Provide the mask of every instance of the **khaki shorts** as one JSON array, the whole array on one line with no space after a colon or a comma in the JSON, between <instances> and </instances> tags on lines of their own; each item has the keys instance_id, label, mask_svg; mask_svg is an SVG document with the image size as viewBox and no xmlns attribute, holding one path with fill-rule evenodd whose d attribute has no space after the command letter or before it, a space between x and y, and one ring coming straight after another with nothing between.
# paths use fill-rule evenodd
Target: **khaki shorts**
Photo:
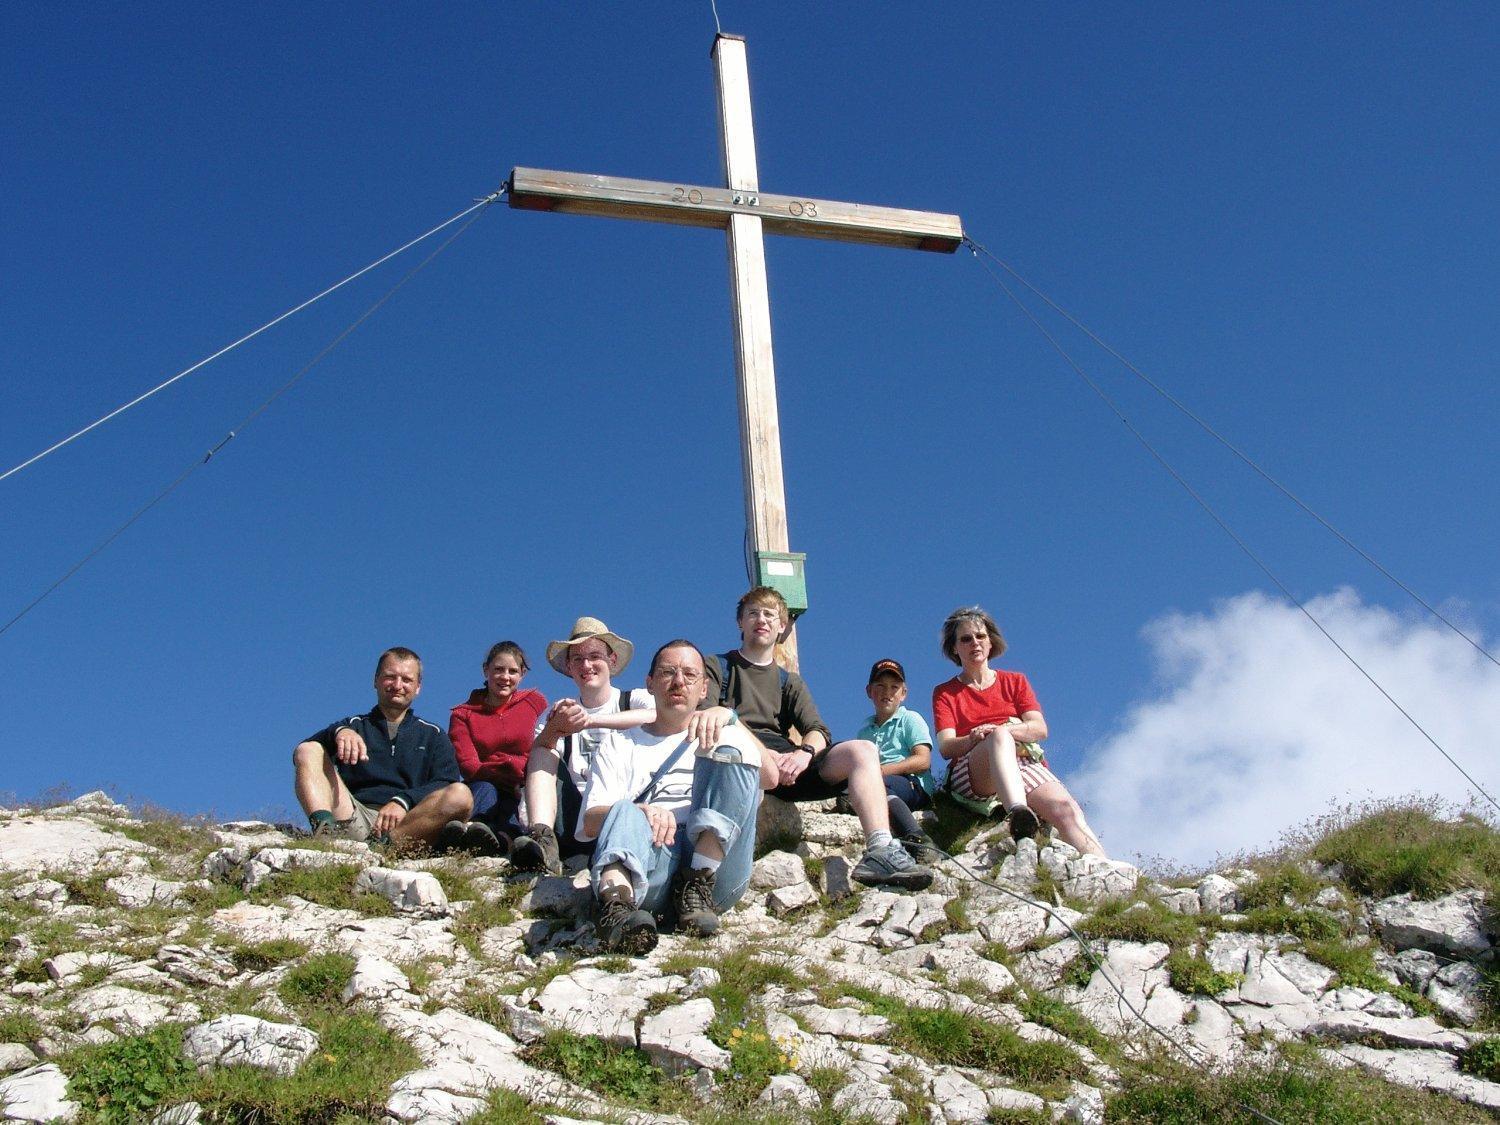
<instances>
[{"instance_id":1,"label":"khaki shorts","mask_svg":"<svg viewBox=\"0 0 1500 1125\"><path fill-rule=\"evenodd\" d=\"M352 817L346 820L335 820L335 834L341 838L357 841L367 841L374 833L374 825L380 809L364 804L350 794L350 799L354 812Z\"/></svg>"}]
</instances>

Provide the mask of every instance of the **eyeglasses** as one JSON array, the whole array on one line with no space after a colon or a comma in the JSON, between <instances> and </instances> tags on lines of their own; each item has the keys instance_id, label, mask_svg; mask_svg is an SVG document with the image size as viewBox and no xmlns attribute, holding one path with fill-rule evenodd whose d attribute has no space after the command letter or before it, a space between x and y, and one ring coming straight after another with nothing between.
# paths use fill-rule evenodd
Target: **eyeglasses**
<instances>
[{"instance_id":1,"label":"eyeglasses","mask_svg":"<svg viewBox=\"0 0 1500 1125\"><path fill-rule=\"evenodd\" d=\"M694 670L677 667L659 666L653 675L667 682L680 678L686 685L691 686L699 682L703 677L703 673Z\"/></svg>"}]
</instances>

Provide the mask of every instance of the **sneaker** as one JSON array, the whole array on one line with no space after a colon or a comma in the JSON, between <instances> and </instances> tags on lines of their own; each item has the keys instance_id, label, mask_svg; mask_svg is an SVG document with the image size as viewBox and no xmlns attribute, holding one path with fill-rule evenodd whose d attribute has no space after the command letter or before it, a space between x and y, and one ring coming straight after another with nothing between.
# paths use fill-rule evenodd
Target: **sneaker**
<instances>
[{"instance_id":1,"label":"sneaker","mask_svg":"<svg viewBox=\"0 0 1500 1125\"><path fill-rule=\"evenodd\" d=\"M467 824L460 820L450 820L440 830L437 836L434 847L439 854L447 854L464 849Z\"/></svg>"},{"instance_id":2,"label":"sneaker","mask_svg":"<svg viewBox=\"0 0 1500 1125\"><path fill-rule=\"evenodd\" d=\"M611 952L623 953L630 956L644 956L657 946L658 936L655 920L649 912L637 908L629 896L613 897L601 906L595 922L595 930L598 937Z\"/></svg>"},{"instance_id":3,"label":"sneaker","mask_svg":"<svg viewBox=\"0 0 1500 1125\"><path fill-rule=\"evenodd\" d=\"M715 884L716 872L705 868L688 868L679 871L676 877L676 885L673 898L678 917L678 925L695 936L706 937L713 935L719 928L719 918L714 906L713 895Z\"/></svg>"},{"instance_id":4,"label":"sneaker","mask_svg":"<svg viewBox=\"0 0 1500 1125\"><path fill-rule=\"evenodd\" d=\"M933 873L927 868L916 864L901 844L894 842L878 847L869 847L850 875L856 881L869 886L887 886L909 890L922 890L928 887L933 879Z\"/></svg>"},{"instance_id":5,"label":"sneaker","mask_svg":"<svg viewBox=\"0 0 1500 1125\"><path fill-rule=\"evenodd\" d=\"M916 864L930 866L945 858L944 853L938 849L933 840L926 833L918 833L900 838L899 843Z\"/></svg>"},{"instance_id":6,"label":"sneaker","mask_svg":"<svg viewBox=\"0 0 1500 1125\"><path fill-rule=\"evenodd\" d=\"M498 857L505 857L510 852L510 842L508 837L496 833L486 824L472 820L465 826L461 846L464 850L481 856Z\"/></svg>"},{"instance_id":7,"label":"sneaker","mask_svg":"<svg viewBox=\"0 0 1500 1125\"><path fill-rule=\"evenodd\" d=\"M551 875L558 875L563 873L558 842L551 827L544 825L534 825L529 834L518 837L512 846L510 858L513 868L520 872L541 872Z\"/></svg>"},{"instance_id":8,"label":"sneaker","mask_svg":"<svg viewBox=\"0 0 1500 1125\"><path fill-rule=\"evenodd\" d=\"M1012 839L1018 842L1023 839L1029 839L1034 838L1040 826L1040 821L1034 812L1025 804L1014 806L1009 812L1008 817Z\"/></svg>"}]
</instances>

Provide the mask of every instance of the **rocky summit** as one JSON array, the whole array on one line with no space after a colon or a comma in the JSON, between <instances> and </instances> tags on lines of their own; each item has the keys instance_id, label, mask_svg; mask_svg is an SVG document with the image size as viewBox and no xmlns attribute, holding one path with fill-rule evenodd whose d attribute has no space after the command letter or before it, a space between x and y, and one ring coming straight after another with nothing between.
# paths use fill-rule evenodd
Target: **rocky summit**
<instances>
[{"instance_id":1,"label":"rocky summit","mask_svg":"<svg viewBox=\"0 0 1500 1125\"><path fill-rule=\"evenodd\" d=\"M586 872L528 881L498 859L400 854L256 822L212 824L139 814L96 792L60 806L0 811L0 1121L872 1122L1310 1120L1285 1101L1294 1087L1348 1111L1336 1120L1421 1120L1481 1120L1500 1110L1494 920L1483 884L1368 896L1340 865L1292 853L1187 880L1154 881L1127 864L1082 856L1059 842L1020 842L986 821L939 834L954 854L923 894L865 890L849 878L861 836L856 821L829 809L767 808L761 838L788 845L763 851L746 898L711 940L667 933L649 957L604 956L592 934Z\"/></svg>"}]
</instances>

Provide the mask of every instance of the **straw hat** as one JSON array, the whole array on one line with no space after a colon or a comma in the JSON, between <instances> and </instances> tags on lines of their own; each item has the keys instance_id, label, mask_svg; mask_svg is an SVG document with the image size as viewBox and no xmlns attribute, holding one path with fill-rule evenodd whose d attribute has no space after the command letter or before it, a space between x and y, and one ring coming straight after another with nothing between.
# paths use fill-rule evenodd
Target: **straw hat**
<instances>
[{"instance_id":1,"label":"straw hat","mask_svg":"<svg viewBox=\"0 0 1500 1125\"><path fill-rule=\"evenodd\" d=\"M612 632L602 621L591 617L580 617L576 621L568 639L549 642L546 651L546 658L550 666L563 675L567 675L566 661L567 651L571 646L593 639L599 639L618 658L614 674L623 671L633 656L633 644Z\"/></svg>"}]
</instances>

